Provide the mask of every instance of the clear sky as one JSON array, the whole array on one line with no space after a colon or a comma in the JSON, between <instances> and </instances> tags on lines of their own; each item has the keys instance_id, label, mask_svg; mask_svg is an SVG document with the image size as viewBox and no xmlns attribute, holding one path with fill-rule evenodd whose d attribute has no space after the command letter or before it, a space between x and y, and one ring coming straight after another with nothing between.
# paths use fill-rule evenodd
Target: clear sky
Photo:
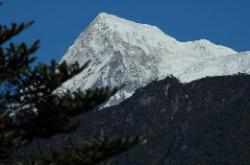
<instances>
[{"instance_id":1,"label":"clear sky","mask_svg":"<svg viewBox=\"0 0 250 165\"><path fill-rule=\"evenodd\" d=\"M47 62L52 58L59 60L64 54L77 37L100 12L105 12L138 22L145 23L157 26L166 33L174 37L178 40L183 41L193 40L205 38L215 43L227 46L239 51L245 51L250 50L250 0L4 0L4 5L0 7L0 24L8 24L11 22L20 22L34 20L36 24L15 40L17 41L26 41L29 43L37 39L41 39L41 48L36 54L42 62Z\"/></svg>"}]
</instances>

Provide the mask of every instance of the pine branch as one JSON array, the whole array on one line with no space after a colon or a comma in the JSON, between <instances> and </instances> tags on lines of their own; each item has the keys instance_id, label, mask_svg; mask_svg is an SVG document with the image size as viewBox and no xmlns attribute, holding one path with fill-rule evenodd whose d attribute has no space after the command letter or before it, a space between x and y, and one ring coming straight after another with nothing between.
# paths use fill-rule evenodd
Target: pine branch
<instances>
[{"instance_id":1,"label":"pine branch","mask_svg":"<svg viewBox=\"0 0 250 165\"><path fill-rule=\"evenodd\" d=\"M0 47L0 73L1 71L0 79L0 83L11 80L12 83L16 82L22 73L27 71L30 67L29 65L35 61L37 57L31 57L30 55L34 53L39 47L39 41L35 41L29 48L25 43L23 43L19 45L15 45L12 43L10 43L8 48L4 49L5 48Z\"/></svg>"},{"instance_id":2,"label":"pine branch","mask_svg":"<svg viewBox=\"0 0 250 165\"><path fill-rule=\"evenodd\" d=\"M22 23L18 25L17 23L12 23L10 27L0 25L0 46L20 33L29 27L35 22L33 21L31 21L27 23Z\"/></svg>"},{"instance_id":3,"label":"pine branch","mask_svg":"<svg viewBox=\"0 0 250 165\"><path fill-rule=\"evenodd\" d=\"M117 92L118 88L111 89L107 88L98 88L94 90L87 90L85 93L79 90L74 92L68 91L60 95L54 94L47 96L32 96L32 101L27 101L27 103L34 103L26 109L21 110L16 116L18 125L8 125L9 129L20 129L26 131L26 138L31 139L37 137L44 138L48 138L56 134L68 132L72 131L78 123L76 119L77 116L90 110L106 101L112 95ZM32 107L37 110L31 111Z\"/></svg>"}]
</instances>

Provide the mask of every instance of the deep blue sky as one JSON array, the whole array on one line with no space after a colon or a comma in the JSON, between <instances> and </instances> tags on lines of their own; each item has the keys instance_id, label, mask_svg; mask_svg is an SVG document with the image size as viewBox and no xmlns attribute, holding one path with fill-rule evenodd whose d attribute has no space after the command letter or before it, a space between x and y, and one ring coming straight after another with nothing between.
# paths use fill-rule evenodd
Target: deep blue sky
<instances>
[{"instance_id":1,"label":"deep blue sky","mask_svg":"<svg viewBox=\"0 0 250 165\"><path fill-rule=\"evenodd\" d=\"M4 5L0 7L0 24L7 24L18 21L19 22L33 20L35 21L35 25L20 36L16 41L26 41L30 43L37 39L41 39L41 49L36 53L42 62L48 62L50 58L60 59L77 37L96 16L102 11L117 15L137 22L150 24L157 26L165 32L170 35L181 41L194 40L204 38L208 39L215 43L224 45L232 48L238 51L243 51L250 50L250 0L5 0Z\"/></svg>"}]
</instances>

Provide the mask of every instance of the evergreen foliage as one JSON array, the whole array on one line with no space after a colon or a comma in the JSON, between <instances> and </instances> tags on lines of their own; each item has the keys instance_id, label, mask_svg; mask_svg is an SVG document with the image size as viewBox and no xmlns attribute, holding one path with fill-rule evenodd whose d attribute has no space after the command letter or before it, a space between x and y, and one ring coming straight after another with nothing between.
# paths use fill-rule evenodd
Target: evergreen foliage
<instances>
[{"instance_id":1,"label":"evergreen foliage","mask_svg":"<svg viewBox=\"0 0 250 165\"><path fill-rule=\"evenodd\" d=\"M58 65L53 59L50 65L40 63L35 65L36 58L32 55L39 49L39 41L35 41L30 47L26 43L16 44L10 40L32 25L32 22L18 24L13 22L10 26L4 26L0 25L0 164L17 164L17 160L11 160L11 155L19 148L27 144L35 138L49 138L60 133L67 133L74 130L77 125L77 116L94 108L101 104L116 92L118 88L111 89L107 87L84 91L79 90L75 91L68 90L59 92L58 90L64 82L76 75L88 66L88 63L80 67L77 63L69 65L64 62ZM35 159L18 160L20 165L24 162L27 164L95 164L129 149L136 144L143 142L144 138L140 137L122 137L118 138L97 139L84 142L80 142L62 151L52 150L46 151L44 155Z\"/></svg>"}]
</instances>

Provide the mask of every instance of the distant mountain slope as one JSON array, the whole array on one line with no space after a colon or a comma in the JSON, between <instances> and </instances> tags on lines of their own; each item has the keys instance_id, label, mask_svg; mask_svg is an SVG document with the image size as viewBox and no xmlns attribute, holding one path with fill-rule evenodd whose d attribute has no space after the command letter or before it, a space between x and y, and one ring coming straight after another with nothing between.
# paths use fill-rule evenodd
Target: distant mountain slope
<instances>
[{"instance_id":1,"label":"distant mountain slope","mask_svg":"<svg viewBox=\"0 0 250 165\"><path fill-rule=\"evenodd\" d=\"M118 86L125 84L125 88L118 93L107 105L111 105L116 104L128 97L137 89L156 79L162 79L171 74L179 78L182 82L187 82L208 76L225 75L234 74L240 72L245 73L250 73L250 53L246 52L242 56L232 49L222 46L214 44L207 40L203 40L184 42L180 42L166 34L156 27L144 24L137 23L105 13L101 13L97 17L80 35L64 56L61 61L65 60L69 63L78 61L82 66L86 61L91 60L90 66L80 74L63 85L68 89L74 89L79 88L84 89L101 86Z\"/></svg>"},{"instance_id":2,"label":"distant mountain slope","mask_svg":"<svg viewBox=\"0 0 250 165\"><path fill-rule=\"evenodd\" d=\"M62 147L78 140L82 140L95 137L116 136L141 135L145 133L148 137L148 143L136 147L130 151L118 157L115 161L119 165L151 165L188 164L192 165L197 164L206 164L235 165L237 164L246 165L250 164L250 75L239 75L235 76L227 76L206 78L185 84L180 83L176 78L167 78L158 82L153 82L143 88L137 90L133 96L116 106L83 115L82 119L82 125L75 134L69 136L63 135L55 137L48 141L34 142L25 150L21 150L21 155L28 151L32 154L42 149L54 146Z\"/></svg>"}]
</instances>

